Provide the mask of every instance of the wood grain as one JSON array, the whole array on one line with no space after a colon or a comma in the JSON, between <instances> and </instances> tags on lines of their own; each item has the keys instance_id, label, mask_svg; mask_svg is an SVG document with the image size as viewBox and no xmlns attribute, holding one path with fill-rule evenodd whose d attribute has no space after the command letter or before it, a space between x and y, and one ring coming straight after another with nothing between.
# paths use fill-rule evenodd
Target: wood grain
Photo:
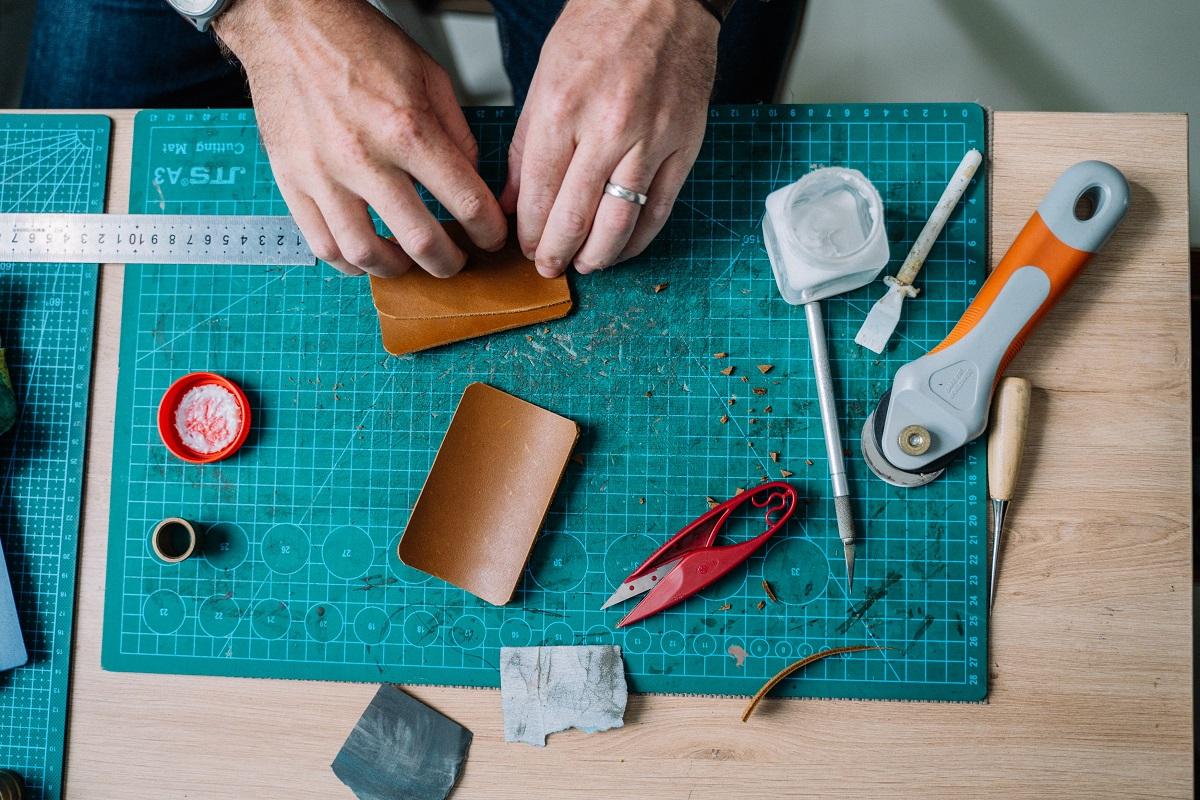
<instances>
[{"instance_id":1,"label":"wood grain","mask_svg":"<svg viewBox=\"0 0 1200 800\"><path fill-rule=\"evenodd\" d=\"M1131 211L1121 230L1047 319L1009 371L1034 381L1034 397L1023 474L1008 521L1005 570L992 628L990 704L767 700L746 725L737 722L745 699L632 696L624 729L596 735L557 734L544 750L504 744L498 691L416 687L411 692L475 732L467 770L454 798L714 798L858 796L1183 797L1192 795L1191 501L1186 117L1179 115L996 114L992 134L992 258L997 260L1061 170L1084 157L1109 160L1125 172L1133 188ZM351 798L328 769L332 758L376 690L373 685L104 673L99 661L122 269L106 266L102 282L88 458L66 792L71 798ZM127 198L131 113L117 111L109 210L124 211Z\"/></svg>"}]
</instances>

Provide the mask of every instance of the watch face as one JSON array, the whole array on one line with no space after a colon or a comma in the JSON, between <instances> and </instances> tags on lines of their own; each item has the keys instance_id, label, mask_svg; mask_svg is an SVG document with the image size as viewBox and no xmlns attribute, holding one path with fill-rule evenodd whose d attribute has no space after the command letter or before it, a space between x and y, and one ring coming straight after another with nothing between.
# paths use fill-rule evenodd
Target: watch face
<instances>
[{"instance_id":1,"label":"watch face","mask_svg":"<svg viewBox=\"0 0 1200 800\"><path fill-rule=\"evenodd\" d=\"M221 0L169 0L170 3L181 13L187 16L202 16L211 12L220 4Z\"/></svg>"}]
</instances>

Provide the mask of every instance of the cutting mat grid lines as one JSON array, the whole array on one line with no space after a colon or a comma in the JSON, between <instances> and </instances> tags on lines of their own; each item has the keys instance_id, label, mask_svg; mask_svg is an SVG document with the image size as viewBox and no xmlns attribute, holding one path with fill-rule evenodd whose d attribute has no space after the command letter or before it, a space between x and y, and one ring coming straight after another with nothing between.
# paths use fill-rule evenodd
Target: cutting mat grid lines
<instances>
[{"instance_id":1,"label":"cutting mat grid lines","mask_svg":"<svg viewBox=\"0 0 1200 800\"><path fill-rule=\"evenodd\" d=\"M16 391L20 415L14 429L0 438L0 546L4 551L29 659L28 665L0 674L0 767L21 773L28 786L27 798L50 800L61 796L78 536L98 266L0 263L0 335ZM94 213L103 211L111 121L98 115L0 115L0 212Z\"/></svg>"},{"instance_id":2,"label":"cutting mat grid lines","mask_svg":"<svg viewBox=\"0 0 1200 800\"><path fill-rule=\"evenodd\" d=\"M367 282L307 268L130 267L126 270L103 661L114 670L496 686L499 646L614 642L623 646L631 684L640 691L745 695L791 660L830 646L868 642L894 648L886 653L827 660L781 688L791 695L920 699L979 699L986 693L984 468L982 446L972 446L938 483L906 493L871 478L857 454L848 460L861 536L855 594L847 598L803 313L779 299L761 240L763 198L817 166L839 164L862 168L884 194L894 273L965 150L985 146L983 111L975 105L714 107L702 153L664 232L643 258L573 283L578 309L565 320L396 359L383 353ZM513 603L498 609L399 563L395 546L464 386L488 382L578 421L585 430ZM142 112L136 122L130 208L134 213L285 213L248 112ZM862 421L898 366L944 338L985 275L986 193L981 174L935 247L891 349L880 358L852 343L880 284L825 303L846 447L855 454ZM624 608L598 609L618 581L669 535L706 510L705 497L722 498L786 470L807 500L796 520L746 565L695 598L628 630L613 630ZM249 390L256 425L248 443L233 459L203 468L169 457L154 427L157 403L172 380L196 369L224 373ZM204 555L172 568L153 560L146 539L155 521L176 514L205 527ZM470 109L485 178L498 188L515 116L511 109ZM782 602L770 604L760 585L766 577ZM735 644L750 654L740 667L727 651Z\"/></svg>"}]
</instances>

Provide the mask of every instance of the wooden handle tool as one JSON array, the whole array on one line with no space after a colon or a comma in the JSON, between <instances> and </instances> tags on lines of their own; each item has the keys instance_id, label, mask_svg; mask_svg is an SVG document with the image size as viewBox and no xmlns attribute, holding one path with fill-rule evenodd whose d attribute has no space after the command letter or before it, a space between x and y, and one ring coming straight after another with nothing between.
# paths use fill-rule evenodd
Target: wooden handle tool
<instances>
[{"instance_id":1,"label":"wooden handle tool","mask_svg":"<svg viewBox=\"0 0 1200 800\"><path fill-rule=\"evenodd\" d=\"M993 541L989 586L989 610L994 604L1004 521L1008 506L1013 496L1020 468L1029 415L1031 383L1025 378L1005 377L998 384L993 404L991 429L988 440L988 473L989 493L992 499Z\"/></svg>"}]
</instances>

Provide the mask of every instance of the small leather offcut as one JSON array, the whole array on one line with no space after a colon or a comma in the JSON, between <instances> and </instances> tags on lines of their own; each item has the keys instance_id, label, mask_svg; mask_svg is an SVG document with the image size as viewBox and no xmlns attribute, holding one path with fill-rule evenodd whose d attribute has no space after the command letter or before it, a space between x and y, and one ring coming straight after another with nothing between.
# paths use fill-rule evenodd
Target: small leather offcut
<instances>
[{"instance_id":1,"label":"small leather offcut","mask_svg":"<svg viewBox=\"0 0 1200 800\"><path fill-rule=\"evenodd\" d=\"M362 800L446 800L461 775L473 736L470 731L394 686L382 685L332 763L332 772Z\"/></svg>"},{"instance_id":2,"label":"small leather offcut","mask_svg":"<svg viewBox=\"0 0 1200 800\"><path fill-rule=\"evenodd\" d=\"M494 605L504 605L511 600L580 432L577 423L480 382L466 387L397 548L401 562L449 582Z\"/></svg>"},{"instance_id":3,"label":"small leather offcut","mask_svg":"<svg viewBox=\"0 0 1200 800\"><path fill-rule=\"evenodd\" d=\"M461 272L450 278L435 277L416 267L396 278L370 277L372 296L379 318L384 348L393 355L403 355L442 345L561 318L568 315L573 305L566 277L550 279L539 276L533 263L523 256L514 229L501 251L488 252L475 247L459 223L445 223L446 232L467 254L466 265Z\"/></svg>"}]
</instances>

